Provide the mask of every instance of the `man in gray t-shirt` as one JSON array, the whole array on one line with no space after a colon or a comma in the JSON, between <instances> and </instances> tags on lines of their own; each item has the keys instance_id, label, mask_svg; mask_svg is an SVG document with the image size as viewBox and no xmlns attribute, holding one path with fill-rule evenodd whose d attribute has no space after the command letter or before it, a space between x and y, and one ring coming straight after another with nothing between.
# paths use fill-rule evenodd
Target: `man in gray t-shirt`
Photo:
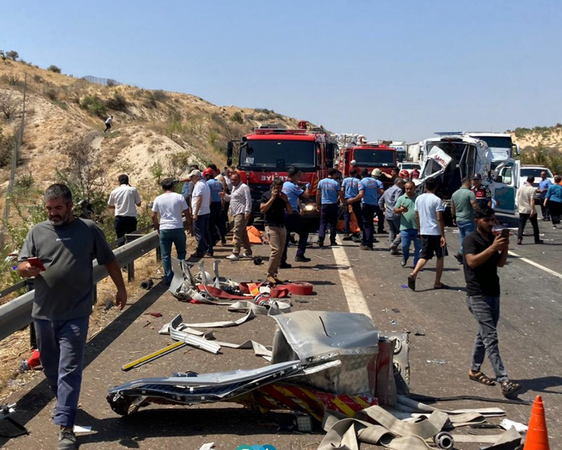
<instances>
[{"instance_id":1,"label":"man in gray t-shirt","mask_svg":"<svg viewBox=\"0 0 562 450\"><path fill-rule=\"evenodd\" d=\"M58 450L69 450L77 448L76 438L72 430L77 409L81 385L83 360L89 320L93 304L93 270L92 261L96 258L99 265L104 265L117 288L116 300L121 310L125 306L127 294L119 266L100 229L92 221L75 218L72 213L72 194L66 185L54 184L45 191L44 197L48 220L35 225L29 232L19 255L18 273L23 277L35 277L35 295L32 312L41 360L46 378L57 399L54 423L60 426Z\"/></svg>"}]
</instances>

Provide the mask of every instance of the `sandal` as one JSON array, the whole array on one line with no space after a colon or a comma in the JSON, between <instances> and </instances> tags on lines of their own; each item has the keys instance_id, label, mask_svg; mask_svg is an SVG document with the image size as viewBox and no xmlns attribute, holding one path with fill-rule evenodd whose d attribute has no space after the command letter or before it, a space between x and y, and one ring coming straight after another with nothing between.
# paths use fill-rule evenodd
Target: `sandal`
<instances>
[{"instance_id":1,"label":"sandal","mask_svg":"<svg viewBox=\"0 0 562 450\"><path fill-rule=\"evenodd\" d=\"M407 284L410 289L414 291L415 291L416 283L416 278L410 275L407 279Z\"/></svg>"},{"instance_id":2,"label":"sandal","mask_svg":"<svg viewBox=\"0 0 562 450\"><path fill-rule=\"evenodd\" d=\"M501 391L503 396L509 399L513 399L518 397L517 396L516 392L520 390L523 387L518 383L511 381L507 381L501 382L500 387L501 385Z\"/></svg>"},{"instance_id":3,"label":"sandal","mask_svg":"<svg viewBox=\"0 0 562 450\"><path fill-rule=\"evenodd\" d=\"M449 286L442 283L441 284L439 287L435 286L434 285L434 290L446 289L450 289L450 287Z\"/></svg>"},{"instance_id":4,"label":"sandal","mask_svg":"<svg viewBox=\"0 0 562 450\"><path fill-rule=\"evenodd\" d=\"M485 375L484 373L480 371L476 372L476 373L471 371L470 373L469 371L469 379L471 380L487 386L494 386L495 382Z\"/></svg>"}]
</instances>

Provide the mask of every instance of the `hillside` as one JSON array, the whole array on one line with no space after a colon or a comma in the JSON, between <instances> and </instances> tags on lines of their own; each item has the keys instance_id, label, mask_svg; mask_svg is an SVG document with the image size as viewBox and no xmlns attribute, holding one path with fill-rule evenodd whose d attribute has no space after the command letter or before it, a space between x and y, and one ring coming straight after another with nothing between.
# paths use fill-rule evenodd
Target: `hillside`
<instances>
[{"instance_id":1,"label":"hillside","mask_svg":"<svg viewBox=\"0 0 562 450\"><path fill-rule=\"evenodd\" d=\"M544 147L558 149L562 149L562 124L559 123L554 126L548 127L539 127L529 128L519 127L512 130L508 131L512 136L513 141L519 145L522 150L528 147L538 148L536 147Z\"/></svg>"},{"instance_id":2,"label":"hillside","mask_svg":"<svg viewBox=\"0 0 562 450\"><path fill-rule=\"evenodd\" d=\"M213 162L222 168L226 160L224 153L228 140L238 138L259 124L273 122L293 127L297 124L296 120L265 109L251 109L232 106L217 106L193 95L161 91L153 91L126 85L110 87L91 83L70 76L41 69L22 62L6 61L0 63L0 127L3 131L4 140L15 133L21 119L21 108L24 77L27 73L28 91L24 134L17 174L18 178L31 176L34 186L39 189L58 180L57 171L71 175L76 165L76 153L86 149L87 163L94 165L100 175L94 182L108 192L114 187L116 174L125 172L129 174L132 183L151 195L157 191L157 179L164 176L179 176L189 163L205 164ZM3 208L9 175L8 146L4 144L0 163L0 208ZM114 125L110 134L103 134L104 121L108 114L114 115Z\"/></svg>"}]
</instances>

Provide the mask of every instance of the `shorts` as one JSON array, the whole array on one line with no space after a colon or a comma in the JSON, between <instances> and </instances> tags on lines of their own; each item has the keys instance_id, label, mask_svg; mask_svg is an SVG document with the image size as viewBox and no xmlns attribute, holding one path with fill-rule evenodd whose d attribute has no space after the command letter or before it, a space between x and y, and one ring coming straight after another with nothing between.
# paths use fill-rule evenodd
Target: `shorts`
<instances>
[{"instance_id":1,"label":"shorts","mask_svg":"<svg viewBox=\"0 0 562 450\"><path fill-rule=\"evenodd\" d=\"M420 238L421 248L420 257L427 260L432 259L434 254L438 258L444 258L444 249L441 245L441 235L421 235Z\"/></svg>"}]
</instances>

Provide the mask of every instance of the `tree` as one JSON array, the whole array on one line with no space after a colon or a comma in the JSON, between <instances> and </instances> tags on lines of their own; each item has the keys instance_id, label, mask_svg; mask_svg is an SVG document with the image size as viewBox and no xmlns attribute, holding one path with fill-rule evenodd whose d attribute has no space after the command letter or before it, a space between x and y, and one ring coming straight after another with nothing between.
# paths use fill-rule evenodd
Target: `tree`
<instances>
[{"instance_id":1,"label":"tree","mask_svg":"<svg viewBox=\"0 0 562 450\"><path fill-rule=\"evenodd\" d=\"M14 61L16 61L19 57L19 55L17 51L11 50L6 53L6 56Z\"/></svg>"},{"instance_id":2,"label":"tree","mask_svg":"<svg viewBox=\"0 0 562 450\"><path fill-rule=\"evenodd\" d=\"M55 65L51 65L46 69L55 73L61 73L61 68L60 68Z\"/></svg>"}]
</instances>

